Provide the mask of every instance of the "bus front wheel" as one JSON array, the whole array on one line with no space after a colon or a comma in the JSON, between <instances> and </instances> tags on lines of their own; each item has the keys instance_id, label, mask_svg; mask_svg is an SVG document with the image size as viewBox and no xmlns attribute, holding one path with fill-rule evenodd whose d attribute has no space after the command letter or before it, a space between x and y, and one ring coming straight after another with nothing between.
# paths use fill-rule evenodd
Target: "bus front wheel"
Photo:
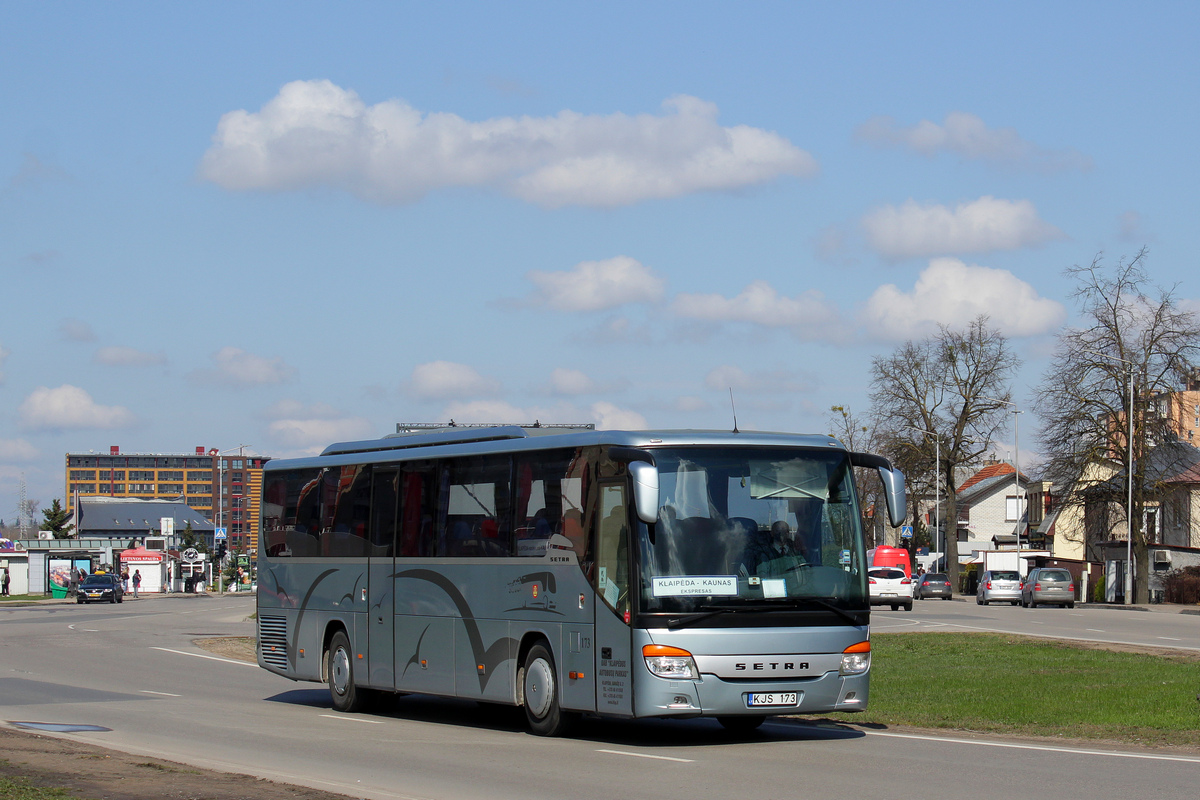
<instances>
[{"instance_id":1,"label":"bus front wheel","mask_svg":"<svg viewBox=\"0 0 1200 800\"><path fill-rule=\"evenodd\" d=\"M531 648L526 657L522 673L522 686L523 704L530 729L535 734L545 736L558 736L565 732L573 716L563 711L560 704L554 660L547 646L540 642Z\"/></svg>"},{"instance_id":2,"label":"bus front wheel","mask_svg":"<svg viewBox=\"0 0 1200 800\"><path fill-rule=\"evenodd\" d=\"M359 711L363 706L364 693L355 685L353 663L353 656L348 637L343 631L339 631L332 637L327 655L327 674L333 708L338 711L349 713Z\"/></svg>"}]
</instances>

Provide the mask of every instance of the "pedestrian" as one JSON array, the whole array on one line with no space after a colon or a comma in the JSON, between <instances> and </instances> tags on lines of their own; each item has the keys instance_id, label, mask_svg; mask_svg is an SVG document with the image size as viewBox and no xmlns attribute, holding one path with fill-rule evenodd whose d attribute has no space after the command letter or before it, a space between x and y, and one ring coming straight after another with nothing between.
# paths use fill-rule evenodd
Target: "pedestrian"
<instances>
[{"instance_id":1,"label":"pedestrian","mask_svg":"<svg viewBox=\"0 0 1200 800\"><path fill-rule=\"evenodd\" d=\"M134 598L139 600L139 594L138 594L142 579L140 573L140 569L135 569L132 579Z\"/></svg>"},{"instance_id":2,"label":"pedestrian","mask_svg":"<svg viewBox=\"0 0 1200 800\"><path fill-rule=\"evenodd\" d=\"M121 577L123 589L123 592L127 593L129 590L129 582L130 576L127 568L123 568L121 573Z\"/></svg>"},{"instance_id":3,"label":"pedestrian","mask_svg":"<svg viewBox=\"0 0 1200 800\"><path fill-rule=\"evenodd\" d=\"M10 582L9 569L7 568L0 570L3 574L0 578L0 596L8 596L10 592L9 593Z\"/></svg>"},{"instance_id":4,"label":"pedestrian","mask_svg":"<svg viewBox=\"0 0 1200 800\"><path fill-rule=\"evenodd\" d=\"M168 565L167 572L167 579L166 590L169 594L172 590L172 568Z\"/></svg>"}]
</instances>

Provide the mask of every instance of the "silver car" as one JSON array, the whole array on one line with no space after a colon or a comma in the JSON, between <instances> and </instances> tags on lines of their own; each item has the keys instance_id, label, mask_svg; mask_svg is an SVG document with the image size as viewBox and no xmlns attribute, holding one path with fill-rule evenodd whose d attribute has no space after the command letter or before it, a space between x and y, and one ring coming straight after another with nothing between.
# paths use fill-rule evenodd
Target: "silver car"
<instances>
[{"instance_id":1,"label":"silver car","mask_svg":"<svg viewBox=\"0 0 1200 800\"><path fill-rule=\"evenodd\" d=\"M1060 605L1069 608L1074 608L1075 585L1071 575L1067 570L1060 568L1038 568L1030 572L1022 588L1021 603L1024 607L1035 608L1039 605Z\"/></svg>"},{"instance_id":2,"label":"silver car","mask_svg":"<svg viewBox=\"0 0 1200 800\"><path fill-rule=\"evenodd\" d=\"M1021 601L1022 584L1018 572L1014 570L987 570L982 575L979 582L976 595L976 604L987 605L993 601L1008 602L1015 606Z\"/></svg>"}]
</instances>

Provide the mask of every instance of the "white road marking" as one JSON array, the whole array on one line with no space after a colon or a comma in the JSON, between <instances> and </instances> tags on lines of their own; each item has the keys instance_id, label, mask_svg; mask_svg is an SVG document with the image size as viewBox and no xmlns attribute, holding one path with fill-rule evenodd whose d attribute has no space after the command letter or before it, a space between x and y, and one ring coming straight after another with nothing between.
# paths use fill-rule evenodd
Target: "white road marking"
<instances>
[{"instance_id":1,"label":"white road marking","mask_svg":"<svg viewBox=\"0 0 1200 800\"><path fill-rule=\"evenodd\" d=\"M963 739L861 730L864 735L919 740L943 743L951 743L992 747L1053 752L1081 755L1181 762L1200 764L1200 757L1171 756L1154 754L1080 749L1056 746Z\"/></svg>"},{"instance_id":2,"label":"white road marking","mask_svg":"<svg viewBox=\"0 0 1200 800\"><path fill-rule=\"evenodd\" d=\"M1172 641L1182 641L1182 639L1174 637L1167 637L1161 636L1156 638L1159 638L1157 639Z\"/></svg>"},{"instance_id":3,"label":"white road marking","mask_svg":"<svg viewBox=\"0 0 1200 800\"><path fill-rule=\"evenodd\" d=\"M384 721L376 720L372 720L353 717L349 717L344 715L326 714L320 714L319 716L327 718L340 720L344 721L359 722L373 724L385 724Z\"/></svg>"},{"instance_id":4,"label":"white road marking","mask_svg":"<svg viewBox=\"0 0 1200 800\"><path fill-rule=\"evenodd\" d=\"M694 760L688 759L648 754L607 749L599 749L595 752L627 756L686 763L694 763Z\"/></svg>"},{"instance_id":5,"label":"white road marking","mask_svg":"<svg viewBox=\"0 0 1200 800\"><path fill-rule=\"evenodd\" d=\"M1098 632L1102 633L1106 632L1105 630L1097 629L1085 629L1085 631L1090 632Z\"/></svg>"},{"instance_id":6,"label":"white road marking","mask_svg":"<svg viewBox=\"0 0 1200 800\"><path fill-rule=\"evenodd\" d=\"M140 693L143 693L155 695L173 697L182 697L182 695L170 693L154 691L150 690L139 690Z\"/></svg>"},{"instance_id":7,"label":"white road marking","mask_svg":"<svg viewBox=\"0 0 1200 800\"><path fill-rule=\"evenodd\" d=\"M226 663L258 668L256 663L227 659L209 655L175 650L161 647L151 647L150 649L158 650L182 655L218 661Z\"/></svg>"}]
</instances>

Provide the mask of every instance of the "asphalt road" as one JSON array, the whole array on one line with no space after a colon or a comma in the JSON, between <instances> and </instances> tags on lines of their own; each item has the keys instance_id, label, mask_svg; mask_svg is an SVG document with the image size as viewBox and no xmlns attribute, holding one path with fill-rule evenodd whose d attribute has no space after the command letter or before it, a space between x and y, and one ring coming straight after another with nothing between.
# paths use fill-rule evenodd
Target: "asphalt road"
<instances>
[{"instance_id":1,"label":"asphalt road","mask_svg":"<svg viewBox=\"0 0 1200 800\"><path fill-rule=\"evenodd\" d=\"M489 798L615 800L622 798L807 798L845 796L877 799L1033 796L1055 798L1194 798L1200 757L1057 746L1017 740L819 728L792 721L769 722L754 740L732 741L712 721L656 722L587 721L571 738L550 740L526 734L519 712L468 703L415 697L401 699L393 711L372 715L342 715L330 711L326 690L314 684L296 684L247 664L214 657L191 643L200 636L253 636L252 597L147 598L114 606L51 606L0 610L0 720L100 725L112 730L61 734L104 746L368 798ZM910 613L882 611L872 615L876 630L982 629L1127 641L1199 649L1200 617L1147 612L976 607L974 603L927 601Z\"/></svg>"}]
</instances>

